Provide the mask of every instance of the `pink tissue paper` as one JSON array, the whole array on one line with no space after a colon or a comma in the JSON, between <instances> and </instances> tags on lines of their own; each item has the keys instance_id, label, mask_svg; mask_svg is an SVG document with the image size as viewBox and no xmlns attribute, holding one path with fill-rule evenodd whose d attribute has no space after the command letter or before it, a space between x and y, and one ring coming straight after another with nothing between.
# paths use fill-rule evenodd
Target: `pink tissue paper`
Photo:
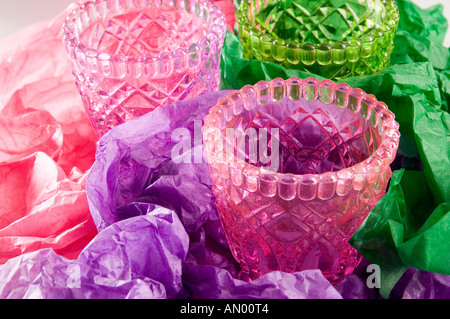
<instances>
[{"instance_id":1,"label":"pink tissue paper","mask_svg":"<svg viewBox=\"0 0 450 319\"><path fill-rule=\"evenodd\" d=\"M70 10L70 7L53 20L30 26L7 38L0 40L0 123L0 265L15 256L45 248L53 248L58 254L71 259L77 258L82 249L93 239L97 232L88 208L85 189L85 177L95 159L96 139L82 105L60 35L60 28L65 17Z\"/></svg>"}]
</instances>

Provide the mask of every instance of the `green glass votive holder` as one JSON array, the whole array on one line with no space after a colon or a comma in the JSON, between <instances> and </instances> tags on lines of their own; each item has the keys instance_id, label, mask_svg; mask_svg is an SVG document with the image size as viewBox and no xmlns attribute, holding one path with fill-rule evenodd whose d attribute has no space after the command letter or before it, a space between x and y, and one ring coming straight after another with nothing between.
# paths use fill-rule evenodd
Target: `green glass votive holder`
<instances>
[{"instance_id":1,"label":"green glass votive holder","mask_svg":"<svg viewBox=\"0 0 450 319\"><path fill-rule=\"evenodd\" d=\"M300 70L316 74L329 79L340 80L350 76L367 75L383 70L390 65L390 57L394 47L394 37L398 27L399 15L395 0L314 0L243 0L237 11L237 20L241 42L243 46L245 58L271 62L280 64L287 68Z\"/></svg>"}]
</instances>

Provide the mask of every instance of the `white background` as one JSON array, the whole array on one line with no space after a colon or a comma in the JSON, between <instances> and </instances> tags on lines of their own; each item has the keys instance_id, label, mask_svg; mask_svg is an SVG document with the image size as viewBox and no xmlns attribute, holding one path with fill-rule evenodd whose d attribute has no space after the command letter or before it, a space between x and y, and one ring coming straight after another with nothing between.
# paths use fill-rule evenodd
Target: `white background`
<instances>
[{"instance_id":1,"label":"white background","mask_svg":"<svg viewBox=\"0 0 450 319\"><path fill-rule=\"evenodd\" d=\"M0 0L0 39L10 35L28 25L44 20L50 19L54 17L64 10L73 0ZM450 0L412 0L417 4L423 8L427 8L435 4L440 3L444 5L444 13L450 23ZM444 43L448 48L450 45L450 31L449 31Z\"/></svg>"}]
</instances>

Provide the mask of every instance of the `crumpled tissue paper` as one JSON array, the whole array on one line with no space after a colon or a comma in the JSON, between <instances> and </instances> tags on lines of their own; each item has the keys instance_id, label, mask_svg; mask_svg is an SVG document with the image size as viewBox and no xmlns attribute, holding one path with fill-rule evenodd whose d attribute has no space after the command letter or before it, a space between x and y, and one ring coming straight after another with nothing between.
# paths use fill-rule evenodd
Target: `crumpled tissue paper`
<instances>
[{"instance_id":1,"label":"crumpled tissue paper","mask_svg":"<svg viewBox=\"0 0 450 319\"><path fill-rule=\"evenodd\" d=\"M364 263L335 288L325 279L319 270L310 270L294 273L272 272L250 282L240 272L239 265L234 261L226 241L214 204L207 164L204 159L196 162L195 155L202 152L200 123L210 107L228 91L220 91L173 104L116 127L105 135L99 142L95 161L86 180L86 186L90 208L99 233L81 253L77 260L69 260L46 248L11 259L0 267L0 298L227 298L380 298L378 291L367 287L366 280L368 274ZM404 279L404 284L394 290L398 297L432 296L436 298L448 295L450 287L450 276L439 277L420 271L418 275L413 275ZM193 149L180 155L185 162L171 152L180 139L180 135L191 138Z\"/></svg>"},{"instance_id":2,"label":"crumpled tissue paper","mask_svg":"<svg viewBox=\"0 0 450 319\"><path fill-rule=\"evenodd\" d=\"M19 36L15 45L1 46L0 59L6 85L0 88L1 111L7 114L0 125L7 132L0 159L5 185L1 193L9 213L1 214L0 247L4 265L0 265L0 298L380 298L384 297L397 298L450 298L450 276L407 267L410 261L416 267L441 267L444 263L425 262L420 253L413 257L405 247L400 255L401 246L415 245L430 233L439 232L446 224L446 201L445 174L432 152L434 145L429 136L448 137L446 112L450 94L444 61L431 52L446 52L437 44L430 42L429 50L419 50L422 57L434 56L433 61L420 61L412 48L397 55L397 62L380 76L349 79L363 88L392 99L391 103L405 130L397 171L382 207L399 203L399 212L374 211L355 235L354 243L370 261L364 259L355 271L334 288L317 269L294 273L272 272L250 282L241 273L229 250L215 207L205 160L178 163L179 159L194 158L201 153L201 121L208 110L226 91L212 93L171 105L114 128L100 140L94 162L95 139L84 114L67 63L59 59L64 56L56 31L57 22L28 29ZM411 10L414 22L430 15L431 31L425 26L405 32L408 43L427 34L431 41L440 40L439 9L424 13L406 1L398 1ZM369 288L367 266L372 262L379 262L384 273L391 274L391 281L382 276L381 291ZM427 185L422 197L432 194L415 214L413 198L418 192L411 186L411 180ZM397 259L392 270L385 268L384 255L371 254L377 241ZM191 139L192 151L173 157L173 146L186 136ZM435 130L427 130L428 123L441 118ZM227 43L233 48L239 47L229 33ZM410 81L419 74L427 79L415 84ZM20 47L19 43L29 43L35 54L27 53L29 46ZM263 79L256 66L253 80ZM385 225L407 230L394 233ZM223 83L231 83L230 76L229 70ZM68 220L72 220L68 231L63 231ZM241 82L243 77L236 66L236 74ZM32 136L32 125L40 134ZM232 57L231 51L224 51L225 56ZM373 225L382 225L382 232ZM11 241L1 245L1 239Z\"/></svg>"},{"instance_id":3,"label":"crumpled tissue paper","mask_svg":"<svg viewBox=\"0 0 450 319\"><path fill-rule=\"evenodd\" d=\"M59 33L66 11L50 22L44 22L28 27L8 38L0 40L0 132L0 224L0 265L16 256L43 248L52 248L62 256L72 259L77 258L82 249L93 239L97 232L89 211L84 184L87 172L93 163L96 146L95 137L81 103Z\"/></svg>"}]
</instances>

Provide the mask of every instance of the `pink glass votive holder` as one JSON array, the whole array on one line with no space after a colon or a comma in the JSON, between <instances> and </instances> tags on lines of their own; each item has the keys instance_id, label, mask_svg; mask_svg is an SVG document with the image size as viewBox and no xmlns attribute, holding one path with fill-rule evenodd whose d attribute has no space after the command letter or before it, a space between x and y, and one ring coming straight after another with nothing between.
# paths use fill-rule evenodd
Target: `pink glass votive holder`
<instances>
[{"instance_id":1,"label":"pink glass votive holder","mask_svg":"<svg viewBox=\"0 0 450 319\"><path fill-rule=\"evenodd\" d=\"M113 127L158 108L178 101L219 89L220 77L220 54L226 31L226 18L219 8L210 0L100 0L86 2L74 10L68 17L63 27L64 42L71 61L77 85L92 125L99 138Z\"/></svg>"},{"instance_id":2,"label":"pink glass votive holder","mask_svg":"<svg viewBox=\"0 0 450 319\"><path fill-rule=\"evenodd\" d=\"M325 277L334 284L339 282L356 267L361 259L360 254L347 242L375 205L384 195L391 173L390 164L395 157L400 135L394 115L383 102L359 89L325 80L291 78L287 80L275 79L269 83L262 81L253 86L244 86L241 90L231 92L214 106L204 120L203 139L219 215L233 255L240 264L243 272L253 279L273 270L293 272L309 269L320 269Z\"/></svg>"}]
</instances>

